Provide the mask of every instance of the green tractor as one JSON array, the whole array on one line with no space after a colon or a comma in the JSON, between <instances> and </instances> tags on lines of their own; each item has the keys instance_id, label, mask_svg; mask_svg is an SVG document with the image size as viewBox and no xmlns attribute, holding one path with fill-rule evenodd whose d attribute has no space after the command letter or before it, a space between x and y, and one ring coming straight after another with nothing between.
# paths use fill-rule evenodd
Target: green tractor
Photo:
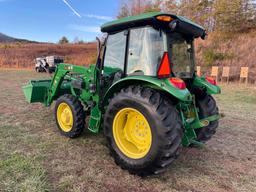
<instances>
[{"instance_id":1,"label":"green tractor","mask_svg":"<svg viewBox=\"0 0 256 192\"><path fill-rule=\"evenodd\" d=\"M63 63L58 65L52 79L31 81L22 89L28 102L40 102L49 107L56 99L54 112L57 126L62 134L71 138L79 136L85 128L85 118L89 116L87 128L94 133L98 133L103 130L106 138L108 147L117 164L131 173L141 175L157 174L163 172L173 161L179 155L181 147L199 145L206 142L215 134L220 116L215 100L211 95L220 93L220 89L213 78L196 76L195 65L194 39L199 38L204 39L207 35L203 27L183 17L159 12L154 12L120 19L106 23L101 27L101 31L107 33L107 37L102 44L98 39L98 56L97 63L86 67Z\"/></svg>"}]
</instances>

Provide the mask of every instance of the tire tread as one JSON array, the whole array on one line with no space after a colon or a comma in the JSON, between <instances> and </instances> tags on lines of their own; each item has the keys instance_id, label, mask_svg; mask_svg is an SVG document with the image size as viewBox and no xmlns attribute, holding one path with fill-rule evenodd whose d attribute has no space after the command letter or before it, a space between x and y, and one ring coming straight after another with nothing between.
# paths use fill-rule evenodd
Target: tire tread
<instances>
[{"instance_id":1,"label":"tire tread","mask_svg":"<svg viewBox=\"0 0 256 192\"><path fill-rule=\"evenodd\" d=\"M79 136L80 136L84 129L85 125L85 113L83 109L83 107L80 100L76 97L72 95L68 94L66 94L57 99L55 107L55 116L56 122L58 126L61 133L66 136L70 138L75 138ZM62 103L63 102L64 102L68 104L72 109L72 110L74 117L74 121L73 126L71 131L67 132L63 132L59 126L58 124L57 117L57 110L58 104Z\"/></svg>"},{"instance_id":2,"label":"tire tread","mask_svg":"<svg viewBox=\"0 0 256 192\"><path fill-rule=\"evenodd\" d=\"M146 176L151 174L155 174L162 173L168 165L172 163L174 159L176 159L180 152L181 148L181 142L183 135L182 121L177 110L170 100L169 100L158 92L150 88L139 86L130 86L123 89L111 99L105 114L104 123L104 132L107 139L107 145L109 149L111 154L115 160L116 164L120 166L123 169L127 169L130 173L135 174L142 176ZM159 155L154 159L149 159L147 164L138 166L137 164L136 167L122 159L115 150L113 144L114 140L111 133L112 129L111 120L114 118L113 111L117 110L118 106L116 104L120 99L128 97L132 99L137 99L143 103L150 105L155 112L160 118L162 121L162 127L161 131L163 131L162 136L162 144L159 149Z\"/></svg>"}]
</instances>

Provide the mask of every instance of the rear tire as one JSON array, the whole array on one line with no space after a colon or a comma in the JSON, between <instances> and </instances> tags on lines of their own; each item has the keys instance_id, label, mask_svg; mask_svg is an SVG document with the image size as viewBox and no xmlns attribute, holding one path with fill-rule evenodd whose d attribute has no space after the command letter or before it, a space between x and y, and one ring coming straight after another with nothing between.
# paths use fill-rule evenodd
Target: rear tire
<instances>
[{"instance_id":1,"label":"rear tire","mask_svg":"<svg viewBox=\"0 0 256 192\"><path fill-rule=\"evenodd\" d=\"M83 132L85 125L85 113L82 105L78 98L72 95L67 94L62 96L56 101L55 110L55 117L57 125L61 134L70 138L74 138L79 136Z\"/></svg>"},{"instance_id":2,"label":"rear tire","mask_svg":"<svg viewBox=\"0 0 256 192\"><path fill-rule=\"evenodd\" d=\"M117 165L133 174L144 176L152 174L157 174L162 172L176 159L180 152L183 133L182 122L178 113L175 107L168 98L152 89L138 86L130 86L130 87L123 89L113 97L110 101L105 114L104 123L104 131L111 154L114 158ZM152 137L150 147L147 153L143 156L138 158L134 158L124 153L123 150L118 143L114 132L115 128L115 121L119 113L125 109L131 109L139 112L145 118L148 123ZM134 131L137 125L141 121L134 120L136 126L129 126L129 130ZM127 122L132 122L127 115L123 131L125 132ZM128 134L124 134L124 137Z\"/></svg>"},{"instance_id":3,"label":"rear tire","mask_svg":"<svg viewBox=\"0 0 256 192\"><path fill-rule=\"evenodd\" d=\"M199 118L201 119L206 118L213 115L217 115L219 114L218 109L216 102L212 96L207 94L204 94L204 95L198 98L197 97L196 103L199 109ZM216 132L216 130L218 126L218 120L210 122L208 126L198 129L195 130L197 137L197 141L205 143L206 142L212 138L212 137Z\"/></svg>"}]
</instances>

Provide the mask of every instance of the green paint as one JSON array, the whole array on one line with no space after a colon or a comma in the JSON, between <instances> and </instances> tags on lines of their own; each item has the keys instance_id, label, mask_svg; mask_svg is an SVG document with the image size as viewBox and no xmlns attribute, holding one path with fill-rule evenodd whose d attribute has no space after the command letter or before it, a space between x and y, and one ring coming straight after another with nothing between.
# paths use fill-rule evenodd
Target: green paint
<instances>
[{"instance_id":1,"label":"green paint","mask_svg":"<svg viewBox=\"0 0 256 192\"><path fill-rule=\"evenodd\" d=\"M104 31L104 29L108 27L112 27L120 24L136 21L140 20L144 20L149 19L163 13L159 12L149 12L151 13L146 13L134 16L125 17L117 20L111 21L106 23L101 26L101 30Z\"/></svg>"},{"instance_id":2,"label":"green paint","mask_svg":"<svg viewBox=\"0 0 256 192\"><path fill-rule=\"evenodd\" d=\"M176 106L182 120L184 128L184 136L182 142L184 146L188 146L192 143L196 143L196 138L195 129L201 128L208 125L212 121L218 120L220 117L216 115L200 119L198 113L198 109L195 104L195 96L186 88L181 90L177 88L170 82L169 78L161 79L149 76L124 76L120 79L114 82L110 81L106 81L102 87L99 76L105 78L105 80L113 76L114 73L120 70L119 68L111 67L105 67L103 72L93 64L88 67L78 66L63 63L58 65L55 74L51 80L30 81L27 85L22 88L27 101L30 103L37 102L41 102L46 106L50 106L54 100L65 94L71 94L79 98L90 115L88 129L94 133L100 132L102 126L104 110L108 104L108 100L113 97L114 94L118 92L123 88L132 85L139 85L145 87L149 87L158 91L163 92L171 99L175 100L177 104ZM116 21L110 22L102 26L102 30L107 27L116 26L126 23L151 19L159 15L163 15L165 13L154 12L121 19ZM220 88L207 82L204 77L199 77L195 76L192 83L189 87L199 87L206 90L210 94L216 94L220 93ZM170 15L174 18L179 19L192 25L198 28L203 29L202 27L181 16ZM167 46L167 42L165 40L165 46Z\"/></svg>"},{"instance_id":3,"label":"green paint","mask_svg":"<svg viewBox=\"0 0 256 192\"><path fill-rule=\"evenodd\" d=\"M204 88L207 90L207 93L212 94L220 94L221 92L221 90L219 86L216 86L209 83L205 78L206 77L200 77L196 76L193 81L193 86L197 87Z\"/></svg>"},{"instance_id":4,"label":"green paint","mask_svg":"<svg viewBox=\"0 0 256 192\"><path fill-rule=\"evenodd\" d=\"M106 23L101 26L101 31L103 32L107 32L107 28L114 28L120 26L118 25L133 23L133 22L142 21L140 22L151 20L160 15L168 15L175 19L177 19L181 21L185 22L203 30L205 29L201 26L188 19L184 17L175 15L173 14L158 12L150 12L148 13L144 13L139 15L133 16L131 16L127 17L112 21Z\"/></svg>"},{"instance_id":5,"label":"green paint","mask_svg":"<svg viewBox=\"0 0 256 192\"><path fill-rule=\"evenodd\" d=\"M114 83L107 91L104 97L104 104L105 102L105 105L109 98L111 98L114 93L120 91L123 87L131 85L138 85L150 87L154 88L160 91L164 91L168 93L179 100L186 102L187 101L192 101L192 96L189 91L190 90L186 89L182 90L174 87L169 80L170 79L158 79L157 77L143 76L128 76Z\"/></svg>"},{"instance_id":6,"label":"green paint","mask_svg":"<svg viewBox=\"0 0 256 192\"><path fill-rule=\"evenodd\" d=\"M185 129L184 134L182 141L183 146L188 146L195 141L197 137L195 131L195 129L198 129L203 127L208 126L211 121L215 121L219 119L220 119L220 115L216 115L210 116L206 118L202 119L199 118L198 109L196 106L195 102L195 98L193 95L193 99L191 103L186 103L182 102L178 103L177 108L179 110L182 121Z\"/></svg>"},{"instance_id":7,"label":"green paint","mask_svg":"<svg viewBox=\"0 0 256 192\"><path fill-rule=\"evenodd\" d=\"M90 115L89 125L88 129L93 132L96 133L98 133L100 131L101 123L102 118L100 108L99 110L98 105L96 105L91 111L91 117Z\"/></svg>"},{"instance_id":8,"label":"green paint","mask_svg":"<svg viewBox=\"0 0 256 192\"><path fill-rule=\"evenodd\" d=\"M23 87L23 91L26 99L29 103L37 102L41 102L44 103L47 97L47 92L50 86L50 84L51 80L39 80L37 81L31 81L26 85Z\"/></svg>"}]
</instances>

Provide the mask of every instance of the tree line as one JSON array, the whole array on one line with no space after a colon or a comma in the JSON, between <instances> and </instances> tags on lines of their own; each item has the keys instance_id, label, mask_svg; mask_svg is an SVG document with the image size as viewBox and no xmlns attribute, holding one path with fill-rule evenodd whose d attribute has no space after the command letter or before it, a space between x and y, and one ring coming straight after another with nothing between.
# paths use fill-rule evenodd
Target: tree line
<instances>
[{"instance_id":1,"label":"tree line","mask_svg":"<svg viewBox=\"0 0 256 192\"><path fill-rule=\"evenodd\" d=\"M121 18L129 16L136 15L147 12L157 11L161 11L178 15L184 16L201 25L209 32L214 32L221 37L232 34L250 31L252 29L256 29L256 0L121 0L117 18ZM64 44L71 42L64 36L59 40L58 44ZM84 43L84 41L80 40L76 37L72 43L79 44Z\"/></svg>"},{"instance_id":2,"label":"tree line","mask_svg":"<svg viewBox=\"0 0 256 192\"><path fill-rule=\"evenodd\" d=\"M245 32L251 29L256 28L256 0L152 0L148 1L140 0L125 0L120 3L120 9L117 17L120 18L139 14L147 12L156 11L162 11L175 14L184 16L203 26L210 32L215 31L224 33Z\"/></svg>"},{"instance_id":3,"label":"tree line","mask_svg":"<svg viewBox=\"0 0 256 192\"><path fill-rule=\"evenodd\" d=\"M84 41L83 40L78 38L79 37L75 37L73 41L71 43L70 40L65 36L61 37L61 38L58 42L58 44L66 44L70 43L77 44L82 44L86 42Z\"/></svg>"}]
</instances>

